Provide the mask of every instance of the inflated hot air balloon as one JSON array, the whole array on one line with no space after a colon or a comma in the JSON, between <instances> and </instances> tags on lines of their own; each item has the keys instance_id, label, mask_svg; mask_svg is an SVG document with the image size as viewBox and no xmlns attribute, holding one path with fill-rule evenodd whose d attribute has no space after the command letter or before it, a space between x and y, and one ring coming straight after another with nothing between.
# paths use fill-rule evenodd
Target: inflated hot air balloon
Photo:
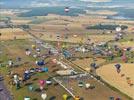
<instances>
[{"instance_id":1,"label":"inflated hot air balloon","mask_svg":"<svg viewBox=\"0 0 134 100\"><path fill-rule=\"evenodd\" d=\"M79 96L75 96L74 99L75 100L80 100L80 97Z\"/></svg>"},{"instance_id":2,"label":"inflated hot air balloon","mask_svg":"<svg viewBox=\"0 0 134 100\"><path fill-rule=\"evenodd\" d=\"M121 65L120 64L116 64L115 66L118 73L120 73L121 69L120 71Z\"/></svg>"},{"instance_id":3,"label":"inflated hot air balloon","mask_svg":"<svg viewBox=\"0 0 134 100\"><path fill-rule=\"evenodd\" d=\"M35 49L37 47L34 45L32 45L32 49Z\"/></svg>"},{"instance_id":4,"label":"inflated hot air balloon","mask_svg":"<svg viewBox=\"0 0 134 100\"><path fill-rule=\"evenodd\" d=\"M45 81L44 80L40 80L39 82L40 86L40 90L43 90L45 83Z\"/></svg>"},{"instance_id":5,"label":"inflated hot air balloon","mask_svg":"<svg viewBox=\"0 0 134 100\"><path fill-rule=\"evenodd\" d=\"M44 100L46 100L47 96L46 92L45 94L44 92L42 95L41 93L41 98Z\"/></svg>"},{"instance_id":6,"label":"inflated hot air balloon","mask_svg":"<svg viewBox=\"0 0 134 100\"><path fill-rule=\"evenodd\" d=\"M68 13L70 9L68 8L70 7L65 7L64 11L67 13Z\"/></svg>"},{"instance_id":7,"label":"inflated hot air balloon","mask_svg":"<svg viewBox=\"0 0 134 100\"><path fill-rule=\"evenodd\" d=\"M68 98L67 94L64 94L63 96L63 100L67 100L67 96Z\"/></svg>"},{"instance_id":8,"label":"inflated hot air balloon","mask_svg":"<svg viewBox=\"0 0 134 100\"><path fill-rule=\"evenodd\" d=\"M45 63L44 60L39 60L41 61L37 61L36 63L38 66L42 66L46 64Z\"/></svg>"},{"instance_id":9,"label":"inflated hot air balloon","mask_svg":"<svg viewBox=\"0 0 134 100\"><path fill-rule=\"evenodd\" d=\"M45 81L44 80L40 80L39 83L42 87L45 83Z\"/></svg>"},{"instance_id":10,"label":"inflated hot air balloon","mask_svg":"<svg viewBox=\"0 0 134 100\"><path fill-rule=\"evenodd\" d=\"M31 91L33 91L33 86L31 85L32 86L28 86L28 90Z\"/></svg>"},{"instance_id":11,"label":"inflated hot air balloon","mask_svg":"<svg viewBox=\"0 0 134 100\"><path fill-rule=\"evenodd\" d=\"M119 32L121 31L121 27L116 27L116 31Z\"/></svg>"},{"instance_id":12,"label":"inflated hot air balloon","mask_svg":"<svg viewBox=\"0 0 134 100\"><path fill-rule=\"evenodd\" d=\"M86 84L85 85L85 86L87 90L90 86L90 84L88 83Z\"/></svg>"},{"instance_id":13,"label":"inflated hot air balloon","mask_svg":"<svg viewBox=\"0 0 134 100\"><path fill-rule=\"evenodd\" d=\"M41 71L44 72L48 72L48 67L45 67L41 68Z\"/></svg>"},{"instance_id":14,"label":"inflated hot air balloon","mask_svg":"<svg viewBox=\"0 0 134 100\"><path fill-rule=\"evenodd\" d=\"M24 100L30 100L30 97L25 97Z\"/></svg>"}]
</instances>

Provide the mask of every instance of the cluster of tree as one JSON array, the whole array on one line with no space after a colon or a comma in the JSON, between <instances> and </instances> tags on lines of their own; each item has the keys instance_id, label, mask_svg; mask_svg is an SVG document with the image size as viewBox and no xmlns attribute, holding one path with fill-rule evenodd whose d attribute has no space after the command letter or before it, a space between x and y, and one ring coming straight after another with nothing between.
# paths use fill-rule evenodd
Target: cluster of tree
<instances>
[{"instance_id":1,"label":"cluster of tree","mask_svg":"<svg viewBox=\"0 0 134 100\"><path fill-rule=\"evenodd\" d=\"M86 29L94 29L107 30L114 30L118 27L121 27L122 30L124 30L128 28L128 26L124 25L119 26L121 25L108 25L104 24L106 25L98 24L97 25L91 26L87 26Z\"/></svg>"},{"instance_id":2,"label":"cluster of tree","mask_svg":"<svg viewBox=\"0 0 134 100\"><path fill-rule=\"evenodd\" d=\"M22 27L24 29L30 29L30 26L28 25L21 25L18 27Z\"/></svg>"}]
</instances>

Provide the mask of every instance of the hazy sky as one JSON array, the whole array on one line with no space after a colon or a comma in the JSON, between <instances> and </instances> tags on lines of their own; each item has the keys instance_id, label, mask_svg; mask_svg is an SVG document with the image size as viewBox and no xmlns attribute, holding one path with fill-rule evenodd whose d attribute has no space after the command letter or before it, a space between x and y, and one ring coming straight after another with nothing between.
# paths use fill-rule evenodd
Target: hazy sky
<instances>
[{"instance_id":1,"label":"hazy sky","mask_svg":"<svg viewBox=\"0 0 134 100\"><path fill-rule=\"evenodd\" d=\"M80 1L91 2L110 2L112 0L82 0Z\"/></svg>"},{"instance_id":2,"label":"hazy sky","mask_svg":"<svg viewBox=\"0 0 134 100\"><path fill-rule=\"evenodd\" d=\"M75 6L78 5L76 6L80 5L84 4L85 3L84 2L88 2L85 4L90 4L90 7L93 3L93 6L96 4L100 6L121 6L125 7L124 6L128 8L128 7L132 7L133 9L134 5L134 0L0 0L0 6L7 7L5 6L10 7L15 7L13 6L20 7L28 7L26 6L31 7L29 6L34 7L40 7L51 6L55 6L60 5L58 6L62 5L65 6L63 5L68 4L70 7L70 5L73 6L71 5ZM84 1L83 2L83 3L81 2L81 4L78 2L80 1ZM82 5L84 6L86 5Z\"/></svg>"}]
</instances>

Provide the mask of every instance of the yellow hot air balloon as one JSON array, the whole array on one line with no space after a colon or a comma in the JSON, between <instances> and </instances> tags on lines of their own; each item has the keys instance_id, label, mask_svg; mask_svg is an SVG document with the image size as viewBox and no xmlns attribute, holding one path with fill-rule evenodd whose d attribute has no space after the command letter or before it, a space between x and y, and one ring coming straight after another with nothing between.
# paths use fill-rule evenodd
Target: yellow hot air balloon
<instances>
[{"instance_id":1,"label":"yellow hot air balloon","mask_svg":"<svg viewBox=\"0 0 134 100\"><path fill-rule=\"evenodd\" d=\"M62 46L62 48L65 48L66 47L64 43Z\"/></svg>"},{"instance_id":2,"label":"yellow hot air balloon","mask_svg":"<svg viewBox=\"0 0 134 100\"><path fill-rule=\"evenodd\" d=\"M63 95L63 100L67 100L68 95L66 94Z\"/></svg>"},{"instance_id":3,"label":"yellow hot air balloon","mask_svg":"<svg viewBox=\"0 0 134 100\"><path fill-rule=\"evenodd\" d=\"M35 49L37 47L34 45L32 45L32 48Z\"/></svg>"},{"instance_id":4,"label":"yellow hot air balloon","mask_svg":"<svg viewBox=\"0 0 134 100\"><path fill-rule=\"evenodd\" d=\"M80 100L80 98L81 97L77 96L73 99L76 100Z\"/></svg>"}]
</instances>

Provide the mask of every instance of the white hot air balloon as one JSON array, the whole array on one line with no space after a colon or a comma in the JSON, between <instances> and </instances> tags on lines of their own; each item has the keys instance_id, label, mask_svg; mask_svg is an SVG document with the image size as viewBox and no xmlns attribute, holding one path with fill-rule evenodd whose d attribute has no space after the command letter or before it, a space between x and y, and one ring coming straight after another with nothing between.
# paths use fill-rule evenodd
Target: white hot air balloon
<instances>
[{"instance_id":1,"label":"white hot air balloon","mask_svg":"<svg viewBox=\"0 0 134 100\"><path fill-rule=\"evenodd\" d=\"M121 27L116 27L116 31L119 32L121 31Z\"/></svg>"},{"instance_id":2,"label":"white hot air balloon","mask_svg":"<svg viewBox=\"0 0 134 100\"><path fill-rule=\"evenodd\" d=\"M70 7L65 7L64 11L67 13L68 13L70 9L68 8Z\"/></svg>"},{"instance_id":3,"label":"white hot air balloon","mask_svg":"<svg viewBox=\"0 0 134 100\"><path fill-rule=\"evenodd\" d=\"M24 100L30 100L30 97L25 97Z\"/></svg>"},{"instance_id":4,"label":"white hot air balloon","mask_svg":"<svg viewBox=\"0 0 134 100\"><path fill-rule=\"evenodd\" d=\"M85 87L88 89L90 86L90 84L88 83L84 85L86 86Z\"/></svg>"},{"instance_id":5,"label":"white hot air balloon","mask_svg":"<svg viewBox=\"0 0 134 100\"><path fill-rule=\"evenodd\" d=\"M47 96L46 92L45 94L44 92L41 96L42 99L45 100L46 100Z\"/></svg>"}]
</instances>

